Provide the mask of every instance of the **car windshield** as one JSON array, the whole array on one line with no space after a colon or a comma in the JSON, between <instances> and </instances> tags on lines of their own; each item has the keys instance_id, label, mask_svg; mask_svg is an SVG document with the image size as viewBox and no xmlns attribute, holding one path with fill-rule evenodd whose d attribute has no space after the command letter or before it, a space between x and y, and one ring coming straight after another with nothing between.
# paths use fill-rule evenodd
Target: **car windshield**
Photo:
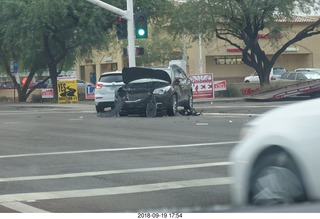
<instances>
[{"instance_id":1,"label":"car windshield","mask_svg":"<svg viewBox=\"0 0 320 219\"><path fill-rule=\"evenodd\" d=\"M273 70L273 74L276 75L282 75L285 71L286 73L286 70L282 68L274 68Z\"/></svg>"},{"instance_id":2,"label":"car windshield","mask_svg":"<svg viewBox=\"0 0 320 219\"><path fill-rule=\"evenodd\" d=\"M109 74L105 75L101 75L100 79L98 80L101 82L111 83L114 82L120 82L124 81L122 79L122 75L120 74Z\"/></svg>"},{"instance_id":3,"label":"car windshield","mask_svg":"<svg viewBox=\"0 0 320 219\"><path fill-rule=\"evenodd\" d=\"M308 72L310 73L306 73L303 75L305 75L307 79L320 79L320 74L316 73Z\"/></svg>"}]
</instances>

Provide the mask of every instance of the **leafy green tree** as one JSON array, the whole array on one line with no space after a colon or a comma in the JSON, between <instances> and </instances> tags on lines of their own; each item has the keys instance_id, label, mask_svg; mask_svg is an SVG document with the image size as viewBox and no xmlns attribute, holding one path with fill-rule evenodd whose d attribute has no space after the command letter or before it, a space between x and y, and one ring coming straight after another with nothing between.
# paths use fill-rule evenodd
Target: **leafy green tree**
<instances>
[{"instance_id":1,"label":"leafy green tree","mask_svg":"<svg viewBox=\"0 0 320 219\"><path fill-rule=\"evenodd\" d=\"M169 32L178 35L186 34L196 41L200 32L207 42L211 42L217 38L241 50L243 62L257 71L260 79L260 85L263 87L269 84L269 77L271 69L280 55L291 45L308 37L320 34L319 27L320 19L310 19L308 26L299 32L294 34L293 38L289 38L290 27L290 23L294 22L298 11L302 13L310 14L310 10L319 10L319 0L223 0L190 0L186 3L180 4L171 10ZM265 36L277 36L281 33L285 37L281 40L276 37L271 38L269 42L270 46L274 49L274 54L271 58L267 56L263 46L259 43L258 36L262 31L267 32Z\"/></svg>"},{"instance_id":2,"label":"leafy green tree","mask_svg":"<svg viewBox=\"0 0 320 219\"><path fill-rule=\"evenodd\" d=\"M99 7L95 7L90 3L86 1L70 0L2 0L0 7L0 23L1 27L0 34L0 51L2 55L2 65L6 66L7 72L14 82L17 88L19 96L19 101L25 101L35 87L31 88L27 93L28 86L36 72L42 71L48 68L54 91L55 100L57 100L57 76L79 57L91 56L93 50L99 50L107 48L109 40L109 33L113 26L115 19L115 15ZM8 68L8 64L10 59L18 60L22 68L29 72L28 78L26 84L22 87L18 84ZM113 1L114 4L120 6L118 1Z\"/></svg>"}]
</instances>

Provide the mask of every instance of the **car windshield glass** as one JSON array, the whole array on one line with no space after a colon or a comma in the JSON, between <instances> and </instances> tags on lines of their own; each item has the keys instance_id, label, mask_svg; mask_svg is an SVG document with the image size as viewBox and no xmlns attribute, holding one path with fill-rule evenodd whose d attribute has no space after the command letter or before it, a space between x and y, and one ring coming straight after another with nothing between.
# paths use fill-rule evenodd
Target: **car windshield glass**
<instances>
[{"instance_id":1,"label":"car windshield glass","mask_svg":"<svg viewBox=\"0 0 320 219\"><path fill-rule=\"evenodd\" d=\"M116 82L120 82L124 81L122 79L122 75L120 74L110 74L106 75L102 75L99 80L101 82L105 82L109 83Z\"/></svg>"},{"instance_id":2,"label":"car windshield glass","mask_svg":"<svg viewBox=\"0 0 320 219\"><path fill-rule=\"evenodd\" d=\"M276 68L274 69L273 70L273 74L276 75L280 75L284 73L286 71L284 69L280 68Z\"/></svg>"},{"instance_id":3,"label":"car windshield glass","mask_svg":"<svg viewBox=\"0 0 320 219\"><path fill-rule=\"evenodd\" d=\"M303 74L305 75L307 79L320 79L320 74L316 73L313 73L309 72L311 73L307 73Z\"/></svg>"}]
</instances>

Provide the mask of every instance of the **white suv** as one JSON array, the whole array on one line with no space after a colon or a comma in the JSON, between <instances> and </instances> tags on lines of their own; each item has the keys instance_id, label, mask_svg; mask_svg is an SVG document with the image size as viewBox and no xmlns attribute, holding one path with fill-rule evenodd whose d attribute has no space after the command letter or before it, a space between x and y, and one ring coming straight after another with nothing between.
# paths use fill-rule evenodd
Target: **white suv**
<instances>
[{"instance_id":1,"label":"white suv","mask_svg":"<svg viewBox=\"0 0 320 219\"><path fill-rule=\"evenodd\" d=\"M101 75L98 82L96 83L95 92L95 105L97 113L104 112L106 107L107 108L109 107L114 108L115 91L117 91L120 87L124 85L122 78L122 72L118 71L114 71L112 72L106 72L102 74Z\"/></svg>"}]
</instances>

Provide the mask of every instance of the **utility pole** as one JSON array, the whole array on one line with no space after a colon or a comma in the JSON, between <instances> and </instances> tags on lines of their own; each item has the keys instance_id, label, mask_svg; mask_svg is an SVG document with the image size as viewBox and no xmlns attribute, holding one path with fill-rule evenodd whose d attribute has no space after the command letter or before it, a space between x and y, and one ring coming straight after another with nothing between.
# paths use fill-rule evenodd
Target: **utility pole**
<instances>
[{"instance_id":1,"label":"utility pole","mask_svg":"<svg viewBox=\"0 0 320 219\"><path fill-rule=\"evenodd\" d=\"M202 48L202 34L199 34L199 73L202 74L203 72L203 63Z\"/></svg>"},{"instance_id":2,"label":"utility pole","mask_svg":"<svg viewBox=\"0 0 320 219\"><path fill-rule=\"evenodd\" d=\"M99 0L86 0L89 2L105 9L109 11L113 12L127 20L127 24L128 28L127 30L128 34L128 49L129 67L135 67L136 65L135 54L135 50L134 31L134 25L133 0L127 0L127 10L125 11L106 3Z\"/></svg>"}]
</instances>

